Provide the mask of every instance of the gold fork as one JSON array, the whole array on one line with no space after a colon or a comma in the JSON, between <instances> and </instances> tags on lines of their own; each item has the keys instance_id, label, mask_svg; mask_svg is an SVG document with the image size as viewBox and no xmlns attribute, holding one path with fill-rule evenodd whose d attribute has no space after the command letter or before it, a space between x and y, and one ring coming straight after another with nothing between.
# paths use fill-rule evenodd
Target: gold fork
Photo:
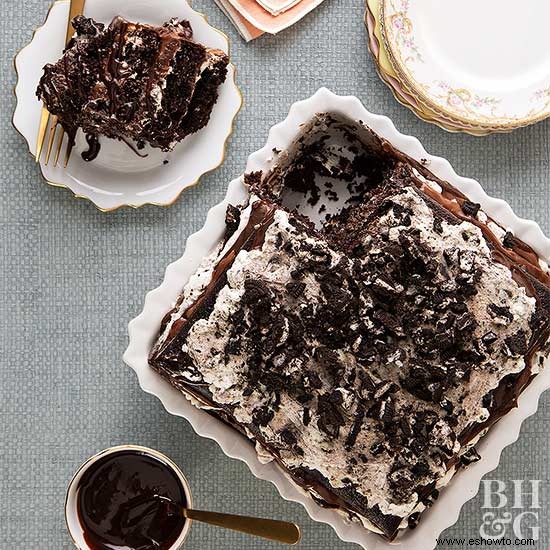
<instances>
[{"instance_id":1,"label":"gold fork","mask_svg":"<svg viewBox=\"0 0 550 550\"><path fill-rule=\"evenodd\" d=\"M57 147L54 156L54 166L57 166L65 132L63 128L58 122L57 116L51 115L43 103L39 126L39 129L35 159L37 163L40 158L48 127L51 121L51 125L46 153L45 165L48 165L54 142L57 128L59 125L60 129L58 133ZM74 17L83 13L84 9L85 0L71 0L66 35L66 44L70 41L75 31L72 25L72 21ZM64 162L64 167L67 166L74 143L72 139L69 137L66 150Z\"/></svg>"}]
</instances>

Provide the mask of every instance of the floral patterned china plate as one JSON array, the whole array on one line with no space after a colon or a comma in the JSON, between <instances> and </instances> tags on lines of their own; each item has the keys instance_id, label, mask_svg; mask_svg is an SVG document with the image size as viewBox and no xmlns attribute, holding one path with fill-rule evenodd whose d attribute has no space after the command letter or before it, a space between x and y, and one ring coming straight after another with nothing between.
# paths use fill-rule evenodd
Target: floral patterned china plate
<instances>
[{"instance_id":1,"label":"floral patterned china plate","mask_svg":"<svg viewBox=\"0 0 550 550\"><path fill-rule=\"evenodd\" d=\"M453 121L475 127L491 129L511 129L536 122L550 116L550 37L548 30L550 7L548 0L531 0L519 6L516 0L464 0L457 2L450 0L381 0L382 32L385 48L395 71L403 84L428 108Z\"/></svg>"},{"instance_id":2,"label":"floral patterned china plate","mask_svg":"<svg viewBox=\"0 0 550 550\"><path fill-rule=\"evenodd\" d=\"M202 175L216 168L223 162L226 142L232 131L233 122L241 106L242 98L234 79L236 69L230 64L225 82L219 87L219 97L207 126L178 143L172 152L168 153L147 146L143 151L148 156L140 157L122 142L101 137L101 154L91 162L84 161L80 154L88 148L83 132L77 132L76 144L67 167L43 164L43 154L40 167L44 179L50 184L70 189L76 196L90 199L100 210L109 211L124 206L138 207L145 204L168 205L173 203L185 189L197 183ZM44 64L56 62L63 52L69 9L69 0L58 0L51 7L44 24L36 30L30 43L19 52L15 60L18 79L15 91L17 103L13 118L14 125L27 141L30 153L35 154L42 105L35 94ZM209 25L204 16L193 10L185 0L159 0L152 2L129 0L86 0L84 15L107 24L118 14L130 21L160 25L174 17L188 20L192 26L195 40L207 46L228 52L229 44L226 36Z\"/></svg>"},{"instance_id":3,"label":"floral patterned china plate","mask_svg":"<svg viewBox=\"0 0 550 550\"><path fill-rule=\"evenodd\" d=\"M409 91L404 88L392 66L384 47L381 31L380 18L380 5L382 0L366 0L365 25L369 36L368 47L376 66L377 71L382 81L387 85L397 101L409 109L417 116L426 122L434 124L451 133L461 132L477 136L484 136L496 131L494 130L479 128L473 128L463 124L449 121L419 102ZM506 129L501 132L508 132L512 129Z\"/></svg>"}]
</instances>

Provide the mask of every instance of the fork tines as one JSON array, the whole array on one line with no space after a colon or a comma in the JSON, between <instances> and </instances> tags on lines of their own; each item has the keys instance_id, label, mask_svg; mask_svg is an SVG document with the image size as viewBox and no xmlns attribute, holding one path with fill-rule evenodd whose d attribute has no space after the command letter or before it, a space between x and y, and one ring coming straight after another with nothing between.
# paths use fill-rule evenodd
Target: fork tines
<instances>
[{"instance_id":1,"label":"fork tines","mask_svg":"<svg viewBox=\"0 0 550 550\"><path fill-rule=\"evenodd\" d=\"M43 163L47 166L50 159L55 139L57 132L57 143L54 155L54 166L57 166L59 159L65 133L64 129L58 120L57 116L50 114L45 106L43 106L40 120L36 154L35 157L37 163L40 159L47 131L50 126L49 136L46 151L45 162ZM69 135L68 138L65 152L65 156L63 166L66 167L68 163L74 142ZM56 131L59 126L59 132Z\"/></svg>"}]
</instances>

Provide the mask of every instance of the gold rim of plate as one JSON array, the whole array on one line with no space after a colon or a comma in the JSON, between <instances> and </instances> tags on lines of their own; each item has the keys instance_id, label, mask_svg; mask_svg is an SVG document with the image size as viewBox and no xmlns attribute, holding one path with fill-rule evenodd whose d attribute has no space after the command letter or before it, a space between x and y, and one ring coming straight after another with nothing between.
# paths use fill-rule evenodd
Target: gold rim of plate
<instances>
[{"instance_id":1,"label":"gold rim of plate","mask_svg":"<svg viewBox=\"0 0 550 550\"><path fill-rule=\"evenodd\" d=\"M203 176L218 169L225 162L226 154L227 144L234 130L234 124L237 116L242 108L244 100L242 93L236 81L237 70L235 65L231 61L231 57L230 53L231 45L229 38L225 33L209 24L207 17L202 13L194 9L186 2L185 2L193 12L202 18L209 27L226 39L228 46L228 57L233 70L233 83L240 99L239 106L232 119L229 132L224 141L223 148L222 158L219 164L203 173L193 182L181 190L174 199L166 203L161 203L152 201L148 201L138 205L130 203L125 203L109 208L100 207L89 197L75 193L65 184L50 180L45 176L40 161L38 164L40 168L40 174L43 180L49 185L54 187L66 189L72 193L74 198L87 200L93 204L97 210L105 213L112 212L124 207L128 207L136 209L149 205L161 207L166 207L171 206L178 201L184 192L195 187ZM42 24L35 28L29 42L17 51L13 59L13 65L16 75L16 81L13 89L13 93L16 99L16 107L19 100L16 91L17 85L19 81L19 75L16 62L18 57L21 52L31 45L38 30L44 27L54 6L58 4L65 4L71 0L55 0L49 7ZM31 145L24 134L23 135L15 125L14 121L15 111L15 107L11 119L11 124L20 136L21 135L27 144L29 154L34 157L31 151Z\"/></svg>"},{"instance_id":2,"label":"gold rim of plate","mask_svg":"<svg viewBox=\"0 0 550 550\"><path fill-rule=\"evenodd\" d=\"M540 122L550 117L550 114L541 114L537 116L524 118L519 120L507 123L498 123L492 124L483 122L479 120L469 119L465 118L443 109L430 100L428 96L421 91L409 77L407 71L401 67L398 60L391 50L390 44L384 24L384 10L385 0L378 0L380 13L377 20L385 52L399 81L407 91L421 102L423 107L431 111L455 124L466 125L474 130L486 131L487 133L508 132Z\"/></svg>"}]
</instances>

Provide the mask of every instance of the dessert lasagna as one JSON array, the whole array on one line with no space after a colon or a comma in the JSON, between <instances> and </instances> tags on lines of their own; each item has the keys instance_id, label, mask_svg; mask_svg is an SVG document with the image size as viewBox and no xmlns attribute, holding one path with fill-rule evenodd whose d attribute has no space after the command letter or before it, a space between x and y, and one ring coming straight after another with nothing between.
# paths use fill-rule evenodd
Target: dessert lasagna
<instances>
[{"instance_id":1,"label":"dessert lasagna","mask_svg":"<svg viewBox=\"0 0 550 550\"><path fill-rule=\"evenodd\" d=\"M107 26L79 15L72 21L76 32L59 61L45 66L43 75L38 85L37 94L52 114L56 115L72 141L79 127L86 133L91 148L83 157L90 161L99 151L97 137L101 135L125 141L133 140L140 149L146 143L166 151L172 150L175 144L206 125L218 96L218 87L226 78L228 58L223 51L212 49L193 41L191 25L186 21L171 20L160 27L129 22L118 16Z\"/></svg>"},{"instance_id":2,"label":"dessert lasagna","mask_svg":"<svg viewBox=\"0 0 550 550\"><path fill-rule=\"evenodd\" d=\"M260 459L277 461L288 476L322 505L333 507L391 541L404 528L412 528L459 468L480 458L474 446L489 427L516 405L518 396L542 367L549 352L550 279L547 265L526 245L489 218L478 205L361 125L326 114L317 116L293 147L282 153L271 172L246 175L251 194L249 205L228 208L226 235L218 250L203 262L162 324L159 337L150 355L150 365L197 404L237 429L255 443ZM343 195L346 203L334 213L329 206ZM303 214L305 208L325 215L317 220Z\"/></svg>"}]
</instances>

